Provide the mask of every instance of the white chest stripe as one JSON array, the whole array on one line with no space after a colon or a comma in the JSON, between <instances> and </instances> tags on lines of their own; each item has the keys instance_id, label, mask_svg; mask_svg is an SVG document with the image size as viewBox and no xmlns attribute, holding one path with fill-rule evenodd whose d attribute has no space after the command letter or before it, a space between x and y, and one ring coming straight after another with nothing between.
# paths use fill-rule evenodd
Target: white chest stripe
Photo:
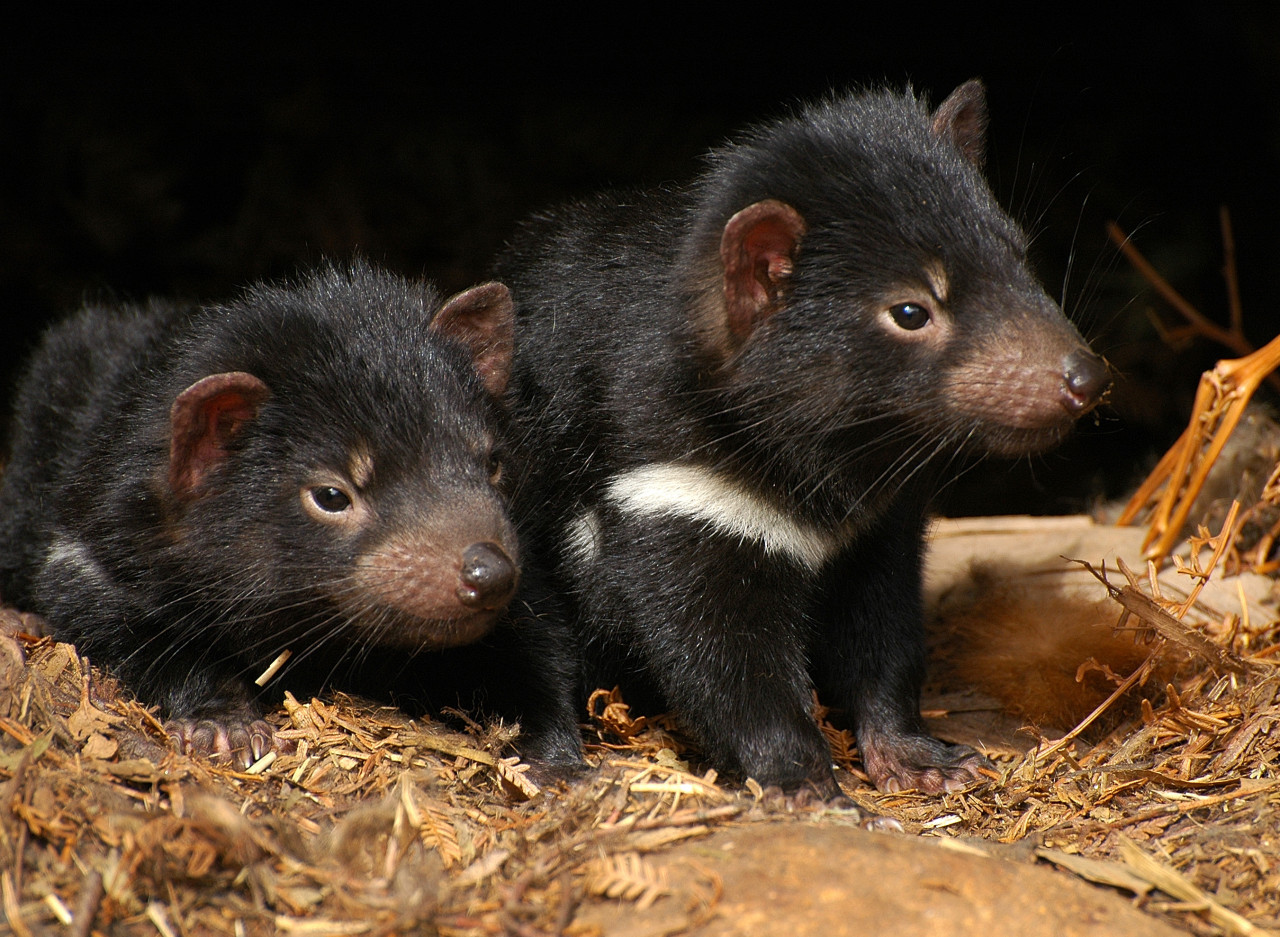
<instances>
[{"instance_id":1,"label":"white chest stripe","mask_svg":"<svg viewBox=\"0 0 1280 937\"><path fill-rule=\"evenodd\" d=\"M695 520L722 534L759 543L767 554L780 554L814 571L820 569L846 541L840 531L831 532L797 521L735 482L707 468L671 463L658 463L631 469L615 476L606 483L606 498L625 513L652 517L669 516Z\"/></svg>"}]
</instances>

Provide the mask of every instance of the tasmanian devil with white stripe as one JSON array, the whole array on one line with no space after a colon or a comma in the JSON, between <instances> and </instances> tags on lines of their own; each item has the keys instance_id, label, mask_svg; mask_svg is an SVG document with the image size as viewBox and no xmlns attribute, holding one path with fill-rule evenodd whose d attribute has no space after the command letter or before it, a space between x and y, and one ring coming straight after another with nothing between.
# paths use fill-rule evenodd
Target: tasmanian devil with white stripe
<instances>
[{"instance_id":1,"label":"tasmanian devil with white stripe","mask_svg":"<svg viewBox=\"0 0 1280 937\"><path fill-rule=\"evenodd\" d=\"M230 304L201 307L167 304L88 308L48 332L21 385L0 502L0 585L4 599L46 616L55 635L116 673L146 702L159 705L183 748L248 762L273 745L272 729L261 718L264 697L314 692L327 683L426 705L480 705L525 722L527 755L554 761L577 761L580 745L570 704L571 660L567 645L522 602L500 619L520 576L515 535L497 487L512 349L513 311L507 287L489 282L443 301L433 288L356 263L280 285L256 285ZM255 681L285 650L292 653L282 671L261 689Z\"/></svg>"},{"instance_id":2,"label":"tasmanian devil with white stripe","mask_svg":"<svg viewBox=\"0 0 1280 937\"><path fill-rule=\"evenodd\" d=\"M932 111L911 93L873 91L829 99L753 129L710 155L707 171L690 186L602 195L535 218L524 226L495 268L517 297L517 354L513 391L518 454L513 509L528 553L544 555L571 597L587 681L670 706L718 766L778 787L838 796L827 746L811 715L812 689L850 720L868 776L882 789L951 790L975 780L985 762L976 752L928 736L918 710L923 671L920 553L930 501L964 454L1022 456L1054 446L1105 393L1109 373L1027 269L1025 235L996 203L981 175L987 114L983 85L971 80Z\"/></svg>"}]
</instances>

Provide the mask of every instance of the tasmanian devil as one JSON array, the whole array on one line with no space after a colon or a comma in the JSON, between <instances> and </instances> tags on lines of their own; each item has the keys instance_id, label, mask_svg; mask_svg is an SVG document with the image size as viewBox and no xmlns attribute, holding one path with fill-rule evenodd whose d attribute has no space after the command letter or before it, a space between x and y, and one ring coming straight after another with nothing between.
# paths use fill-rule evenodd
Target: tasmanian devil
<instances>
[{"instance_id":1,"label":"tasmanian devil","mask_svg":"<svg viewBox=\"0 0 1280 937\"><path fill-rule=\"evenodd\" d=\"M717 765L780 787L837 795L828 749L811 715L812 690L851 719L866 770L879 788L945 791L975 780L984 759L968 748L943 743L925 733L917 705L922 673L920 554L930 500L964 453L1022 456L1055 445L1109 386L1108 372L1027 269L1025 235L996 203L981 174L987 114L983 85L971 80L932 111L912 94L878 90L829 99L753 129L710 155L707 170L690 186L603 195L534 218L522 228L495 267L518 301L513 412L520 478L513 479L514 511L527 551L544 554L570 596L588 683L618 681L669 706Z\"/></svg>"},{"instance_id":2,"label":"tasmanian devil","mask_svg":"<svg viewBox=\"0 0 1280 937\"><path fill-rule=\"evenodd\" d=\"M444 301L426 284L407 281L358 262L279 285L257 285L229 304L198 307L159 303L119 308L88 308L47 333L21 384L0 501L0 585L4 599L45 615L55 635L113 670L146 701L160 705L182 747L250 760L272 745L271 728L260 718L263 693L307 692L331 681L455 704L479 694L506 715L525 719L531 756L571 762L581 758L570 698L569 655L524 601L493 631L518 582L516 539L497 488L514 325L510 293L499 282L480 285ZM254 683L285 650L293 655L264 691ZM479 640L479 644L439 664L436 651ZM491 684L441 689L461 674Z\"/></svg>"}]
</instances>

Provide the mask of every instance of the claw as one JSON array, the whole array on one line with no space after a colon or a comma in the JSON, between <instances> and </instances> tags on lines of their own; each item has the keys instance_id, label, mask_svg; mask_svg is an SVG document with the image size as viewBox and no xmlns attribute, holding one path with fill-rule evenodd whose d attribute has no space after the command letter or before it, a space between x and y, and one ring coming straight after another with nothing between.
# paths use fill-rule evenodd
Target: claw
<instances>
[{"instance_id":1,"label":"claw","mask_svg":"<svg viewBox=\"0 0 1280 937\"><path fill-rule=\"evenodd\" d=\"M282 750L282 746L276 740L272 726L263 720L250 721L202 719L178 719L165 723L165 731L174 739L181 753L204 755L214 764L229 764L242 770L249 767L271 750Z\"/></svg>"},{"instance_id":2,"label":"claw","mask_svg":"<svg viewBox=\"0 0 1280 937\"><path fill-rule=\"evenodd\" d=\"M860 739L865 770L878 789L886 793L897 793L910 788L931 794L953 793L984 779L983 770L991 768L989 760L966 746L949 744L925 735L886 735L867 732L865 739Z\"/></svg>"}]
</instances>

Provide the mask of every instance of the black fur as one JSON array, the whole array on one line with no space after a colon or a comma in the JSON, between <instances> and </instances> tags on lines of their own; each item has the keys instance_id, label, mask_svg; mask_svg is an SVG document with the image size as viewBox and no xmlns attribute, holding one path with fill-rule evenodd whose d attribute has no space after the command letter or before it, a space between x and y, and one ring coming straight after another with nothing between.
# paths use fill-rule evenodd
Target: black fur
<instances>
[{"instance_id":1,"label":"black fur","mask_svg":"<svg viewBox=\"0 0 1280 937\"><path fill-rule=\"evenodd\" d=\"M513 508L527 551L547 556L572 599L589 686L621 680L629 696L650 691L678 714L717 765L787 788L810 784L828 796L837 793L827 748L810 715L812 687L852 720L868 772L879 786L941 790L967 783L983 763L972 751L928 737L917 710L922 671L920 565L928 504L962 452L1023 455L1055 444L1105 389L1107 373L1026 268L1024 234L994 201L980 173L985 106L981 85L971 81L933 113L911 95L880 91L834 98L748 132L738 142L712 152L706 174L688 187L602 195L530 220L495 267L518 301L514 413L518 451ZM639 468L657 465L671 477L709 478L804 530L807 543L829 546L818 560L767 548L763 537L722 530L707 518L647 505ZM631 502L612 485L630 483Z\"/></svg>"},{"instance_id":2,"label":"black fur","mask_svg":"<svg viewBox=\"0 0 1280 937\"><path fill-rule=\"evenodd\" d=\"M486 378L481 361L493 345L439 325L441 300L434 290L356 263L346 270L327 269L288 285L257 285L229 305L89 308L49 332L29 367L17 400L11 456L0 491L0 587L6 600L46 616L55 634L119 675L145 701L159 705L191 748L226 750L286 688L301 696L330 684L441 705L478 705L526 723L526 754L558 762L577 762L580 745L570 705L573 665L555 621L543 621L534 582L498 627L471 648L437 649L485 633L513 583L516 543L493 479L506 418L500 397L509 364L510 299L501 286L481 287L504 306L507 355ZM265 384L267 395L242 424L198 427L193 454L173 457L170 442L181 434L170 408L201 377L239 373L242 387ZM488 589L487 576L503 576L489 604L471 616L451 591L459 552L478 540L487 543L468 581ZM304 505L309 491L334 484L360 509L359 522L336 526ZM439 572L445 586L407 585L363 568L403 550L409 572L426 581ZM294 653L282 673L260 690L251 681L286 647ZM447 608L436 617L413 604L438 591ZM173 461L208 474L188 488ZM221 743L191 727L209 719ZM254 754L265 746L259 722ZM212 420L234 419L213 408Z\"/></svg>"}]
</instances>

